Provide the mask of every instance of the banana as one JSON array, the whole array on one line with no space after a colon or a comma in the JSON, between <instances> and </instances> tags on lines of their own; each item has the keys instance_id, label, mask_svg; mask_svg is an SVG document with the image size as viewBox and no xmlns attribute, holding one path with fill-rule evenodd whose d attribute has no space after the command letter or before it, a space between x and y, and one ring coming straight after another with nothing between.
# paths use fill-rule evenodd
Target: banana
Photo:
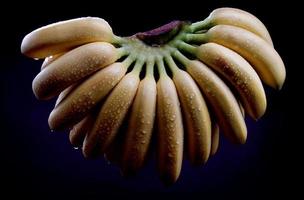
<instances>
[{"instance_id":1,"label":"banana","mask_svg":"<svg viewBox=\"0 0 304 200\"><path fill-rule=\"evenodd\" d=\"M118 130L120 127L132 103L134 98L140 81L139 77L139 73L143 63L139 61L135 64L134 69L123 78L110 94L103 105L99 113L92 129L87 135L85 139L83 149L83 153L85 157L93 157L104 153L112 142L116 135Z\"/></svg>"},{"instance_id":2,"label":"banana","mask_svg":"<svg viewBox=\"0 0 304 200\"><path fill-rule=\"evenodd\" d=\"M84 44L98 41L105 42L112 42L114 36L111 28L109 24L104 20L100 18L94 17L85 17L83 18L78 18L70 20L63 21L51 24L35 30L24 37L21 46L21 52L26 55L33 58L43 58L63 52Z\"/></svg>"},{"instance_id":3,"label":"banana","mask_svg":"<svg viewBox=\"0 0 304 200\"><path fill-rule=\"evenodd\" d=\"M55 103L55 107L57 107L70 93L80 84L76 83L72 85L67 88L60 93Z\"/></svg>"},{"instance_id":4,"label":"banana","mask_svg":"<svg viewBox=\"0 0 304 200\"><path fill-rule=\"evenodd\" d=\"M105 68L97 72L88 78L77 87L65 97L63 101L57 105L51 113L49 117L49 125L51 129L61 129L73 126L76 123L80 120L106 96L110 93L110 92L121 79L125 75L128 65L124 62L118 62L112 64Z\"/></svg>"},{"instance_id":5,"label":"banana","mask_svg":"<svg viewBox=\"0 0 304 200\"><path fill-rule=\"evenodd\" d=\"M90 131L90 130L93 125L95 120L95 117L92 113L88 115L78 123L70 130L69 139L71 143L74 147L81 147L83 144L84 139L88 131Z\"/></svg>"},{"instance_id":6,"label":"banana","mask_svg":"<svg viewBox=\"0 0 304 200\"><path fill-rule=\"evenodd\" d=\"M65 53L58 53L60 54L53 55L45 58L44 61L41 66L41 71L44 69L51 63L57 59Z\"/></svg>"},{"instance_id":7,"label":"banana","mask_svg":"<svg viewBox=\"0 0 304 200\"><path fill-rule=\"evenodd\" d=\"M218 151L219 145L219 128L218 124L214 121L212 121L212 137L211 142L212 140L211 146L211 150L210 154L211 156L216 155L214 154Z\"/></svg>"},{"instance_id":8,"label":"banana","mask_svg":"<svg viewBox=\"0 0 304 200\"><path fill-rule=\"evenodd\" d=\"M128 125L128 127L124 141L122 160L122 172L124 175L135 174L143 165L146 158L151 139L154 122L156 107L156 83L154 78L153 73L154 62L148 62L146 66L146 74L144 79L140 82L138 90L134 101L132 107L130 119Z\"/></svg>"},{"instance_id":9,"label":"banana","mask_svg":"<svg viewBox=\"0 0 304 200\"><path fill-rule=\"evenodd\" d=\"M243 117L245 118L245 110L241 102L239 100L238 103Z\"/></svg>"},{"instance_id":10,"label":"banana","mask_svg":"<svg viewBox=\"0 0 304 200\"><path fill-rule=\"evenodd\" d=\"M51 63L35 77L32 84L34 93L38 99L49 99L57 95L64 89L70 85L100 69L114 62L119 58L118 51L113 45L107 43L101 42L95 42L97 43L92 43L81 46L63 55Z\"/></svg>"},{"instance_id":11,"label":"banana","mask_svg":"<svg viewBox=\"0 0 304 200\"><path fill-rule=\"evenodd\" d=\"M197 83L200 87L203 93L206 97L214 113L218 123L221 129L224 133L228 139L234 143L244 144L246 140L247 136L247 132L246 125L237 101L230 90L224 82L213 72L204 64L199 61L193 61L189 61L186 67L187 70Z\"/></svg>"},{"instance_id":12,"label":"banana","mask_svg":"<svg viewBox=\"0 0 304 200\"><path fill-rule=\"evenodd\" d=\"M157 148L157 158L158 170L161 178L165 184L171 184L175 182L179 176L181 170L183 154L183 134L184 134L182 118L181 110L177 92L174 84L170 77L166 73L164 68L163 63L158 60L157 63L158 64L160 77L157 83L157 117L158 123Z\"/></svg>"},{"instance_id":13,"label":"banana","mask_svg":"<svg viewBox=\"0 0 304 200\"><path fill-rule=\"evenodd\" d=\"M110 164L116 165L121 171L121 167L123 150L122 151L123 147L122 148L124 141L125 138L121 135L124 134L125 134L125 132L121 132L119 130L117 135L109 146L106 150L105 154L104 152L104 157L108 162Z\"/></svg>"},{"instance_id":14,"label":"banana","mask_svg":"<svg viewBox=\"0 0 304 200\"><path fill-rule=\"evenodd\" d=\"M247 61L242 57L238 54L231 50L223 46L219 45L215 43L207 43L200 45L197 49L197 57L202 61L224 77L236 90L240 96L242 102L245 107L246 112L255 120L261 117L265 113L266 107L266 98L264 89L259 77L255 71Z\"/></svg>"},{"instance_id":15,"label":"banana","mask_svg":"<svg viewBox=\"0 0 304 200\"><path fill-rule=\"evenodd\" d=\"M181 104L183 113L185 117L185 122L187 130L186 135L187 139L187 150L190 161L193 165L200 165L206 163L208 159L210 153L211 145L211 123L209 114L207 106L203 97L198 87L190 75L186 72L178 68L171 57L167 57L167 62L173 72L173 80L176 87L177 91Z\"/></svg>"},{"instance_id":16,"label":"banana","mask_svg":"<svg viewBox=\"0 0 304 200\"><path fill-rule=\"evenodd\" d=\"M211 150L210 154L211 156L216 155L214 154L218 151L219 147L219 139L220 135L219 126L213 116L213 119L211 123L212 125L212 132L211 137L212 135L211 143L212 141L211 146ZM245 111L240 101L238 101L238 104L239 106L243 117L245 117Z\"/></svg>"},{"instance_id":17,"label":"banana","mask_svg":"<svg viewBox=\"0 0 304 200\"><path fill-rule=\"evenodd\" d=\"M258 18L251 14L243 10L232 8L224 7L226 8L222 8L216 9L210 13L210 14L200 25L200 29L208 29L214 26L219 25L230 25L242 28L247 30L259 36L269 43L273 47L273 43L269 33L266 27L265 26Z\"/></svg>"},{"instance_id":18,"label":"banana","mask_svg":"<svg viewBox=\"0 0 304 200\"><path fill-rule=\"evenodd\" d=\"M213 42L222 45L235 51L247 60L252 66L256 71L262 80L268 85L272 87L277 89L281 89L286 77L286 73L284 64L281 58L274 48L265 41L256 35L244 29L233 26L227 25L218 25L208 30L206 33L200 34L193 34L191 39L190 35L190 41Z\"/></svg>"}]
</instances>

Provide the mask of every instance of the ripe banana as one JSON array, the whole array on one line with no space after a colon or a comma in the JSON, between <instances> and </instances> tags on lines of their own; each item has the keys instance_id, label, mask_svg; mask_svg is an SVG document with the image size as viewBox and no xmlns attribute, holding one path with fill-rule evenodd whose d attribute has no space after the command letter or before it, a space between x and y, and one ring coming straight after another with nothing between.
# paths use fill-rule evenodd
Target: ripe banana
<instances>
[{"instance_id":1,"label":"ripe banana","mask_svg":"<svg viewBox=\"0 0 304 200\"><path fill-rule=\"evenodd\" d=\"M244 29L233 26L227 25L217 25L209 30L205 33L188 35L188 39L186 40L192 41L209 42L213 42L222 45L235 51L245 58L249 62L259 75L262 80L268 85L272 87L280 90L285 80L286 73L284 64L281 58L274 48L265 41L258 36Z\"/></svg>"},{"instance_id":2,"label":"ripe banana","mask_svg":"<svg viewBox=\"0 0 304 200\"><path fill-rule=\"evenodd\" d=\"M34 31L25 36L22 42L21 47L21 52L26 55L33 58L43 58L63 52L84 44L94 42L111 42L113 39L113 35L112 30L109 24L104 20L100 18L92 17L83 17L85 18L80 18L58 22L45 26Z\"/></svg>"},{"instance_id":3,"label":"ripe banana","mask_svg":"<svg viewBox=\"0 0 304 200\"><path fill-rule=\"evenodd\" d=\"M207 43L203 44L197 48L197 57L207 65L213 69L225 78L237 91L247 112L253 119L257 119L261 117L265 112L266 108L266 98L263 86L258 76L254 70L247 61L238 54L231 50L223 46L213 43Z\"/></svg>"},{"instance_id":4,"label":"ripe banana","mask_svg":"<svg viewBox=\"0 0 304 200\"><path fill-rule=\"evenodd\" d=\"M234 8L223 7L225 8L220 8L216 9L210 13L210 14L205 20L201 22L196 24L194 22L193 26L196 29L209 29L214 26L219 25L230 25L242 28L254 33L262 38L266 41L273 47L273 43L269 33L266 27L265 26L258 18L251 14L243 10L242 10Z\"/></svg>"},{"instance_id":5,"label":"ripe banana","mask_svg":"<svg viewBox=\"0 0 304 200\"><path fill-rule=\"evenodd\" d=\"M222 80L204 64L198 61L189 61L186 67L187 70L195 80L206 97L215 115L219 125L228 139L235 143L244 144L246 140L247 136L247 131L245 123L240 109L237 101L230 90Z\"/></svg>"},{"instance_id":6,"label":"ripe banana","mask_svg":"<svg viewBox=\"0 0 304 200\"><path fill-rule=\"evenodd\" d=\"M190 161L193 165L200 165L206 163L208 159L210 153L211 143L211 123L209 114L207 106L203 97L198 87L190 75L186 72L178 68L171 57L167 57L168 64L173 72L173 80L176 87L177 91L181 104L187 130L186 134L187 142L187 150Z\"/></svg>"},{"instance_id":7,"label":"ripe banana","mask_svg":"<svg viewBox=\"0 0 304 200\"><path fill-rule=\"evenodd\" d=\"M68 95L69 94L80 84L76 83L70 86L64 90L59 94L57 99L55 103L55 107L54 105L55 109Z\"/></svg>"},{"instance_id":8,"label":"ripe banana","mask_svg":"<svg viewBox=\"0 0 304 200\"><path fill-rule=\"evenodd\" d=\"M53 62L49 64L49 66L43 70L37 75L33 81L33 89L34 93L38 99L49 99L57 95L64 89L70 85L89 75L98 70L114 62L119 58L118 52L113 45L107 43L101 42L95 42L97 43L92 43L81 46L65 54Z\"/></svg>"},{"instance_id":9,"label":"ripe banana","mask_svg":"<svg viewBox=\"0 0 304 200\"><path fill-rule=\"evenodd\" d=\"M212 132L211 137L212 135L211 144L211 150L210 154L211 156L216 155L214 154L218 151L219 147L219 142L220 132L218 124L217 124L215 119L213 119L211 123L212 125ZM238 101L238 104L239 106L243 117L245 117L245 111L240 101Z\"/></svg>"},{"instance_id":10,"label":"ripe banana","mask_svg":"<svg viewBox=\"0 0 304 200\"><path fill-rule=\"evenodd\" d=\"M212 140L211 146L211 150L210 154L211 156L216 155L214 154L218 151L219 145L219 128L218 124L214 121L212 121L212 132L211 136L212 136L211 142Z\"/></svg>"},{"instance_id":11,"label":"ripe banana","mask_svg":"<svg viewBox=\"0 0 304 200\"><path fill-rule=\"evenodd\" d=\"M41 66L41 71L51 63L61 56L62 55L65 53L61 53L59 54L53 55L45 58L44 61Z\"/></svg>"},{"instance_id":12,"label":"ripe banana","mask_svg":"<svg viewBox=\"0 0 304 200\"><path fill-rule=\"evenodd\" d=\"M136 173L143 165L146 158L151 139L154 122L156 105L156 83L154 78L153 73L154 62L148 62L146 66L146 74L144 79L140 82L137 93L132 106L131 114L130 118L123 148L122 163L122 171L124 175L132 174Z\"/></svg>"},{"instance_id":13,"label":"ripe banana","mask_svg":"<svg viewBox=\"0 0 304 200\"><path fill-rule=\"evenodd\" d=\"M51 129L62 129L73 128L70 132L70 142L76 147L81 147L85 157L93 157L103 154L112 163L118 165L123 175L132 175L142 168L152 150L156 150L157 167L163 183L172 184L177 180L181 171L185 138L185 150L192 165L205 164L209 157L217 152L219 144L219 129L231 142L244 144L248 135L244 118L246 113L254 119L260 118L266 111L266 97L262 82L274 88L282 88L286 75L284 63L274 48L270 35L261 21L246 11L232 8L221 8L213 11L207 19L192 24L185 21L175 21L150 31L141 32L128 37L121 37L114 35L109 24L102 19L90 17L64 21L40 28L25 36L21 45L21 52L36 59L45 58L40 72L33 81L32 85L34 93L38 99L48 99L59 95L54 108L49 117L49 125Z\"/></svg>"},{"instance_id":14,"label":"ripe banana","mask_svg":"<svg viewBox=\"0 0 304 200\"><path fill-rule=\"evenodd\" d=\"M181 169L183 153L183 136L184 132L183 127L181 110L177 92L174 84L170 77L166 74L165 69L162 62L158 60L157 65L158 65L160 77L157 83L157 119L158 124L157 145L157 156L158 170L161 178L165 184L171 184L175 182L179 176Z\"/></svg>"},{"instance_id":15,"label":"ripe banana","mask_svg":"<svg viewBox=\"0 0 304 200\"><path fill-rule=\"evenodd\" d=\"M92 127L94 123L95 119L95 117L93 113L92 113L88 115L78 123L70 130L69 139L71 143L74 147L82 147L84 139L87 133Z\"/></svg>"},{"instance_id":16,"label":"ripe banana","mask_svg":"<svg viewBox=\"0 0 304 200\"><path fill-rule=\"evenodd\" d=\"M117 62L112 64L105 68L97 72L91 76L82 83L67 96L61 103L57 105L51 113L49 117L49 125L51 129L61 129L73 126L76 123L84 117L88 113L110 92L121 79L125 75L128 66L124 63Z\"/></svg>"},{"instance_id":17,"label":"ripe banana","mask_svg":"<svg viewBox=\"0 0 304 200\"><path fill-rule=\"evenodd\" d=\"M140 79L139 78L139 73L141 69L143 62L137 62L133 70L124 77L118 84L110 94L103 105L99 113L92 129L87 135L85 139L83 149L83 153L85 157L93 157L100 154L104 153L115 137L119 128L123 121L128 110L132 103L136 93Z\"/></svg>"}]
</instances>

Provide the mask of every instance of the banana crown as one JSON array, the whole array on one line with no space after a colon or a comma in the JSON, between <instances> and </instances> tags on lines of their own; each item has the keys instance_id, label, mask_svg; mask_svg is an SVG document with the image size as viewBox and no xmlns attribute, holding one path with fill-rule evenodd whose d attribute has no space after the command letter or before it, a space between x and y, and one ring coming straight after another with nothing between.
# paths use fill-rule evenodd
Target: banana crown
<instances>
[{"instance_id":1,"label":"banana crown","mask_svg":"<svg viewBox=\"0 0 304 200\"><path fill-rule=\"evenodd\" d=\"M81 148L85 157L91 158L103 155L111 162L119 166L125 176L132 175L144 166L151 151L155 150L157 157L157 164L160 177L165 184L172 184L179 178L184 154L193 165L201 165L207 162L208 158L218 152L220 132L233 143L244 144L248 135L244 118L246 114L256 120L265 114L267 103L263 83L277 89L282 88L286 75L284 63L273 45L272 39L264 24L252 14L236 8L220 8L213 11L205 20L193 23L181 21L174 21L156 29L135 34L128 37L121 37L114 34L110 25L103 19L95 17L87 17L57 22L35 30L24 37L21 46L21 53L35 59L44 59L40 72L33 81L32 85L35 96L39 99L46 100L58 96L55 107L51 113L48 121L51 129L70 129L70 140L73 146Z\"/></svg>"}]
</instances>

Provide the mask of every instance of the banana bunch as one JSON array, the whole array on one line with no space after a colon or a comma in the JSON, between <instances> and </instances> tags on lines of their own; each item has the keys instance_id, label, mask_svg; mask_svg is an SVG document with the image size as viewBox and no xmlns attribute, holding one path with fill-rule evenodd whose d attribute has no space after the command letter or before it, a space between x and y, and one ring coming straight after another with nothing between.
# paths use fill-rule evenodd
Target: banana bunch
<instances>
[{"instance_id":1,"label":"banana bunch","mask_svg":"<svg viewBox=\"0 0 304 200\"><path fill-rule=\"evenodd\" d=\"M219 145L220 130L229 141L238 144L245 144L247 136L247 128L244 120L245 114L257 121L266 111L266 96L262 83L279 90L284 83L286 72L281 58L274 48L270 35L262 22L250 13L235 8L220 8L213 11L205 20L194 23L175 21L153 30L139 33L128 37L115 36L110 26L104 19L92 17L79 18L55 23L35 30L24 37L21 46L21 52L27 56L37 59L44 59L40 72L33 81L33 92L38 99L45 100L58 96L55 106L48 119L49 126L53 130L70 129L70 142L76 147L81 147L84 157L93 158L103 155L113 163L117 164L124 175L134 174L144 165L150 152L156 152L157 166L161 180L167 184L173 184L178 178L181 170L184 153L186 158L194 165L202 165L207 162L208 158L216 153Z\"/></svg>"}]
</instances>

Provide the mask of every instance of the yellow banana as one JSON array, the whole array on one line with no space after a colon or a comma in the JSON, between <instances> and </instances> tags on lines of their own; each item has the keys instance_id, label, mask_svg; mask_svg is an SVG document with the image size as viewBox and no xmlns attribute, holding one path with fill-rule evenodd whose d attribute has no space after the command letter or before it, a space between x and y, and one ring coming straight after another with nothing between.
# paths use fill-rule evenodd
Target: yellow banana
<instances>
[{"instance_id":1,"label":"yellow banana","mask_svg":"<svg viewBox=\"0 0 304 200\"><path fill-rule=\"evenodd\" d=\"M92 17L86 17L63 21L51 24L35 30L24 37L21 46L21 52L26 55L33 58L43 58L63 52L84 44L98 41L105 42L111 42L114 38L110 25L104 20L100 18Z\"/></svg>"},{"instance_id":2,"label":"yellow banana","mask_svg":"<svg viewBox=\"0 0 304 200\"><path fill-rule=\"evenodd\" d=\"M190 161L192 164L197 165L203 164L207 162L210 153L211 143L211 123L208 109L204 99L198 87L190 75L186 72L178 68L171 57L167 57L168 64L173 72L173 80L176 87L177 91L181 104L183 113L185 117L185 122L187 130L185 137L187 138L187 150Z\"/></svg>"},{"instance_id":3,"label":"yellow banana","mask_svg":"<svg viewBox=\"0 0 304 200\"><path fill-rule=\"evenodd\" d=\"M184 65L189 73L197 83L202 91L208 102L215 116L220 128L224 133L229 140L235 143L240 143L242 144L246 142L247 134L247 128L237 101L231 91L225 83L207 66L201 62L194 60L190 60L178 51L174 51L173 56L175 57Z\"/></svg>"},{"instance_id":4,"label":"yellow banana","mask_svg":"<svg viewBox=\"0 0 304 200\"><path fill-rule=\"evenodd\" d=\"M108 147L106 150L105 154L104 152L104 157L108 162L110 164L116 165L121 171L121 166L123 150L122 151L124 140L126 138L122 137L122 134L125 134L125 132L120 132L119 130L117 135L112 142Z\"/></svg>"},{"instance_id":5,"label":"yellow banana","mask_svg":"<svg viewBox=\"0 0 304 200\"><path fill-rule=\"evenodd\" d=\"M268 85L274 88L279 89L281 88L285 80L286 73L284 64L281 58L274 48L265 41L256 35L244 29L233 26L227 25L217 25L209 30L205 33L201 34L193 34L188 35L188 40L192 41L209 42L213 42L222 45L235 51L247 60L252 66L256 71L262 80Z\"/></svg>"},{"instance_id":6,"label":"yellow banana","mask_svg":"<svg viewBox=\"0 0 304 200\"><path fill-rule=\"evenodd\" d=\"M266 108L266 98L264 89L262 84L257 74L248 62L238 54L231 50L223 46L219 45L215 43L207 43L203 44L197 48L197 57L202 61L224 77L238 92L240 96L242 102L245 107L246 111L253 119L257 119L261 117L265 112Z\"/></svg>"},{"instance_id":7,"label":"yellow banana","mask_svg":"<svg viewBox=\"0 0 304 200\"><path fill-rule=\"evenodd\" d=\"M243 117L245 118L245 111L244 107L243 107L241 102L239 100L238 103Z\"/></svg>"},{"instance_id":8,"label":"yellow banana","mask_svg":"<svg viewBox=\"0 0 304 200\"><path fill-rule=\"evenodd\" d=\"M85 157L93 157L104 153L112 142L116 135L118 130L122 123L132 103L136 93L140 79L139 78L139 73L143 63L139 61L135 65L134 69L123 78L110 94L103 105L99 113L92 129L86 137L84 142L83 153Z\"/></svg>"},{"instance_id":9,"label":"yellow banana","mask_svg":"<svg viewBox=\"0 0 304 200\"><path fill-rule=\"evenodd\" d=\"M70 130L69 139L71 143L74 147L82 147L84 139L88 131L90 131L90 130L93 125L95 120L95 117L92 113L88 115L78 123Z\"/></svg>"},{"instance_id":10,"label":"yellow banana","mask_svg":"<svg viewBox=\"0 0 304 200\"><path fill-rule=\"evenodd\" d=\"M67 88L60 93L55 103L55 107L57 107L70 93L80 84L76 83L72 85Z\"/></svg>"},{"instance_id":11,"label":"yellow banana","mask_svg":"<svg viewBox=\"0 0 304 200\"><path fill-rule=\"evenodd\" d=\"M154 62L148 62L146 66L146 75L144 79L140 82L138 90L134 101L132 107L130 119L128 123L128 127L124 141L122 160L122 171L124 175L133 174L137 172L143 165L146 158L152 134L152 131L154 123L156 104L156 84L155 80L153 76L153 72Z\"/></svg>"},{"instance_id":12,"label":"yellow banana","mask_svg":"<svg viewBox=\"0 0 304 200\"><path fill-rule=\"evenodd\" d=\"M211 150L210 154L211 156L216 155L214 154L218 151L219 147L219 141L220 133L219 126L215 120L214 118L211 123L212 125L212 132L211 137L212 135L211 144ZM238 104L239 106L243 117L245 117L245 111L240 101L238 101Z\"/></svg>"},{"instance_id":13,"label":"yellow banana","mask_svg":"<svg viewBox=\"0 0 304 200\"><path fill-rule=\"evenodd\" d=\"M41 66L41 71L44 69L51 63L64 54L65 53L61 53L59 54L53 55L45 58L44 61Z\"/></svg>"},{"instance_id":14,"label":"yellow banana","mask_svg":"<svg viewBox=\"0 0 304 200\"><path fill-rule=\"evenodd\" d=\"M118 51L113 45L107 43L101 42L95 42L97 43L92 43L81 46L63 55L50 64L43 70L37 75L33 81L33 89L34 93L38 99L48 99L53 97L57 95L64 89L74 83L100 69L114 62L119 58Z\"/></svg>"},{"instance_id":15,"label":"yellow banana","mask_svg":"<svg viewBox=\"0 0 304 200\"><path fill-rule=\"evenodd\" d=\"M157 147L157 156L158 170L161 178L165 184L171 184L175 182L179 176L181 170L183 153L183 133L184 135L183 127L181 110L177 92L174 84L170 77L166 73L164 68L163 63L158 60L158 64L160 77L157 83L157 120L158 124Z\"/></svg>"},{"instance_id":16,"label":"yellow banana","mask_svg":"<svg viewBox=\"0 0 304 200\"><path fill-rule=\"evenodd\" d=\"M272 40L268 31L264 24L256 17L250 13L240 9L224 7L225 8L220 8L216 9L210 13L210 15L203 21L199 23L199 22L195 25L199 29L208 29L214 26L219 25L230 25L242 28L254 33L262 38L266 41L272 46L273 46Z\"/></svg>"},{"instance_id":17,"label":"yellow banana","mask_svg":"<svg viewBox=\"0 0 304 200\"><path fill-rule=\"evenodd\" d=\"M218 124L214 121L212 121L212 137L211 142L212 140L211 146L211 150L210 154L211 156L216 155L214 154L218 151L219 145L219 128Z\"/></svg>"},{"instance_id":18,"label":"yellow banana","mask_svg":"<svg viewBox=\"0 0 304 200\"><path fill-rule=\"evenodd\" d=\"M57 105L51 113L49 117L49 125L51 129L60 129L70 127L76 123L80 120L106 96L115 86L125 74L127 70L126 62L118 62L110 65L103 69L102 69L91 76L84 81L77 87L67 96L66 96L62 102Z\"/></svg>"}]
</instances>

